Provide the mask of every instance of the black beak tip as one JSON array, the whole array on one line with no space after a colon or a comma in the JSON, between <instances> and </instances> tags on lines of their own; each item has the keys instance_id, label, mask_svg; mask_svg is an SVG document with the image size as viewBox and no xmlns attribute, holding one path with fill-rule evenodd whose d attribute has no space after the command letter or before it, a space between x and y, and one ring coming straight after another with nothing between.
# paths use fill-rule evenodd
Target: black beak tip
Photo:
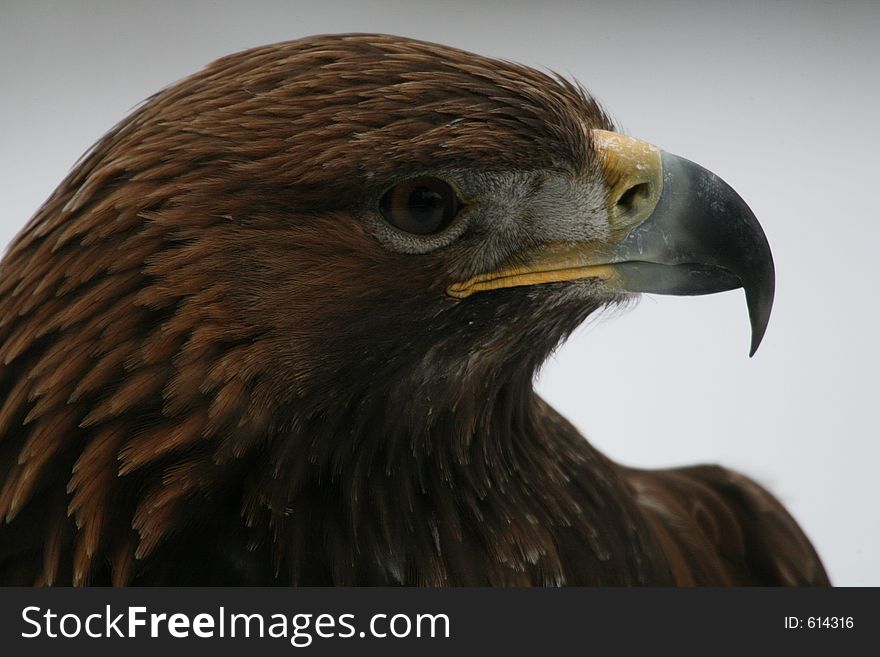
<instances>
[{"instance_id":1,"label":"black beak tip","mask_svg":"<svg viewBox=\"0 0 880 657\"><path fill-rule=\"evenodd\" d=\"M749 354L749 358L752 358L755 354L763 338L764 332L763 328L758 328L753 326L751 344Z\"/></svg>"},{"instance_id":2,"label":"black beak tip","mask_svg":"<svg viewBox=\"0 0 880 657\"><path fill-rule=\"evenodd\" d=\"M753 318L751 322L752 331L751 332L751 341L749 355L750 358L754 356L758 349L762 341L765 334L767 325L769 318L769 313L766 319L757 320Z\"/></svg>"},{"instance_id":3,"label":"black beak tip","mask_svg":"<svg viewBox=\"0 0 880 657\"><path fill-rule=\"evenodd\" d=\"M773 305L775 293L775 274L772 257L768 255L768 259L764 261L766 265L766 270L756 285L744 284L751 325L751 343L749 357L753 357L762 341L768 325Z\"/></svg>"}]
</instances>

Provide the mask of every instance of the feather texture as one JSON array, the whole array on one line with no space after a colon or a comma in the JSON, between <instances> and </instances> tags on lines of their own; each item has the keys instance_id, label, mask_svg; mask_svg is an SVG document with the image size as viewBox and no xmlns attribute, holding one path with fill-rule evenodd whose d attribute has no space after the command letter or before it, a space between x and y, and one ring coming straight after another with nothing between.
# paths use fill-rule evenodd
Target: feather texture
<instances>
[{"instance_id":1,"label":"feather texture","mask_svg":"<svg viewBox=\"0 0 880 657\"><path fill-rule=\"evenodd\" d=\"M381 247L361 220L383 189L404 177L445 170L557 171L588 177L594 158L586 128L611 126L589 94L561 78L437 45L378 35L342 35L272 45L233 55L154 95L92 148L31 220L0 266L0 584L401 584L434 585L689 584L827 584L811 545L781 506L753 482L718 468L645 473L612 464L533 393L531 377L555 345L601 304L565 303L510 290L460 305L442 295L444 275L477 266L462 255L403 256Z\"/></svg>"}]
</instances>

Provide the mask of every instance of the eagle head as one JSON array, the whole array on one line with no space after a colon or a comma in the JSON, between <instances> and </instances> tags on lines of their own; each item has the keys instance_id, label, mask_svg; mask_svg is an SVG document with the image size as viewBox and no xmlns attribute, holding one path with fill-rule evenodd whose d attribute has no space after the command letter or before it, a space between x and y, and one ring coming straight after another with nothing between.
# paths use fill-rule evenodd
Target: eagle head
<instances>
[{"instance_id":1,"label":"eagle head","mask_svg":"<svg viewBox=\"0 0 880 657\"><path fill-rule=\"evenodd\" d=\"M753 323L753 350L763 335L773 298L773 265L766 239L744 202L712 173L648 144L616 133L608 117L582 88L558 76L434 44L382 35L317 36L233 54L151 97L90 150L17 238L3 262L0 283L0 513L23 580L50 583L198 581L511 582L538 567L540 582L567 579L554 526L564 526L584 503L541 496L573 478L557 457L586 464L574 438L562 446L523 434L543 435L536 418L547 410L531 389L534 372L559 342L595 310L645 292L702 294L744 286ZM618 552L594 544L594 565L625 560L629 582L647 578L638 546ZM479 569L455 555L462 545L489 556ZM622 532L631 535L640 522L624 503L612 512L634 517ZM511 519L517 505L531 518L554 518L544 523ZM558 417L549 433L569 431Z\"/></svg>"}]
</instances>

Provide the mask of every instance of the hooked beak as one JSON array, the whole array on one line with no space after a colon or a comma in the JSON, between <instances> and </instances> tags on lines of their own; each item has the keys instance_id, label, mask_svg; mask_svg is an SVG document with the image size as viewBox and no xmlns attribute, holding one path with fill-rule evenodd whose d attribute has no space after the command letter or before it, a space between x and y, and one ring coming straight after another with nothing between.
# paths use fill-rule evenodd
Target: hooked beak
<instances>
[{"instance_id":1,"label":"hooked beak","mask_svg":"<svg viewBox=\"0 0 880 657\"><path fill-rule=\"evenodd\" d=\"M587 278L601 278L611 290L681 295L701 295L744 287L752 330L750 356L756 352L767 327L774 299L775 273L770 247L756 218L741 197L719 177L689 160L667 153L647 143L607 131L593 129L592 136L609 192L607 205L613 235L607 242L551 243L534 252L520 255L516 265L478 275L449 287L447 293L459 299L484 290Z\"/></svg>"}]
</instances>

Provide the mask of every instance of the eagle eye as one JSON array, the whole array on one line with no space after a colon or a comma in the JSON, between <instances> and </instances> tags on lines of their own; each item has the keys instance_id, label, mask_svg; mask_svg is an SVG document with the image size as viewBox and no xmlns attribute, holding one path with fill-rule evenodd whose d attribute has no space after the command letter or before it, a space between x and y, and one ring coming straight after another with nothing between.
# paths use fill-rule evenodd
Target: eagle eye
<instances>
[{"instance_id":1,"label":"eagle eye","mask_svg":"<svg viewBox=\"0 0 880 657\"><path fill-rule=\"evenodd\" d=\"M429 235L438 233L447 228L458 213L462 203L454 189L447 182L435 177L423 176L401 182L387 190L378 203L382 215L390 224L404 232L421 235Z\"/></svg>"}]
</instances>

